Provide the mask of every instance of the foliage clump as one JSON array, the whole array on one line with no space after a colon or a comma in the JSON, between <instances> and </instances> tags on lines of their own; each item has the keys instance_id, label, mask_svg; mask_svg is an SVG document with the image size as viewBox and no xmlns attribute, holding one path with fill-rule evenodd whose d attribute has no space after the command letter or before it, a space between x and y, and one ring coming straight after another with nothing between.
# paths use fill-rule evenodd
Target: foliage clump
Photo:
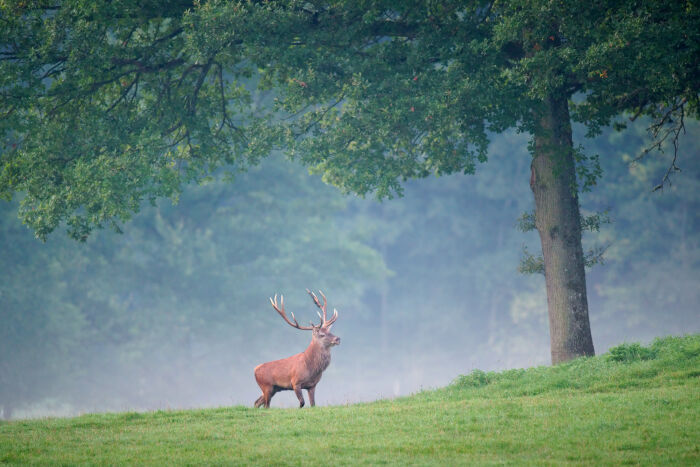
<instances>
[{"instance_id":1,"label":"foliage clump","mask_svg":"<svg viewBox=\"0 0 700 467\"><path fill-rule=\"evenodd\" d=\"M700 358L700 334L678 337L676 336L670 336L657 339L652 343L651 348L658 354L660 359L667 360L683 360L688 362L692 362Z\"/></svg>"},{"instance_id":2,"label":"foliage clump","mask_svg":"<svg viewBox=\"0 0 700 467\"><path fill-rule=\"evenodd\" d=\"M475 369L470 373L466 375L460 375L451 383L455 386L464 387L482 387L487 385L497 377L497 374L493 372L484 372L483 370Z\"/></svg>"},{"instance_id":3,"label":"foliage clump","mask_svg":"<svg viewBox=\"0 0 700 467\"><path fill-rule=\"evenodd\" d=\"M654 348L643 347L638 343L624 343L610 349L606 357L610 361L622 362L627 363L654 359L658 356Z\"/></svg>"},{"instance_id":4,"label":"foliage clump","mask_svg":"<svg viewBox=\"0 0 700 467\"><path fill-rule=\"evenodd\" d=\"M628 363L650 360L659 359L666 361L683 360L691 362L700 356L700 336L693 336L677 337L671 336L657 339L648 347L641 346L639 343L624 343L618 346L611 348L605 356L608 361Z\"/></svg>"}]
</instances>

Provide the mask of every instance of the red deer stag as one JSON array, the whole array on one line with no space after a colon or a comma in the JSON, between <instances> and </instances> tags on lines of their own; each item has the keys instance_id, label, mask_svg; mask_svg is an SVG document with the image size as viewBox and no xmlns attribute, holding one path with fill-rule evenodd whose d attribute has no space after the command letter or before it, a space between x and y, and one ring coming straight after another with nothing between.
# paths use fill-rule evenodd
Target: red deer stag
<instances>
[{"instance_id":1,"label":"red deer stag","mask_svg":"<svg viewBox=\"0 0 700 467\"><path fill-rule=\"evenodd\" d=\"M271 399L276 392L287 390L293 390L298 398L301 409L305 404L301 389L307 389L311 406L315 406L315 388L321 378L323 372L328 366L330 362L330 347L340 344L340 338L330 332L331 327L338 317L338 313L335 309L332 317L327 319L326 311L327 303L325 295L320 291L323 301L323 306L316 295L307 289L307 291L322 314L317 312L321 320L320 325L300 326L292 313L292 322L288 318L284 309L283 295L278 307L276 294L270 301L273 307L290 326L302 330L312 330L312 341L305 351L287 358L261 364L254 368L255 378L262 391L262 395L255 401L255 407L264 406L269 409Z\"/></svg>"}]
</instances>

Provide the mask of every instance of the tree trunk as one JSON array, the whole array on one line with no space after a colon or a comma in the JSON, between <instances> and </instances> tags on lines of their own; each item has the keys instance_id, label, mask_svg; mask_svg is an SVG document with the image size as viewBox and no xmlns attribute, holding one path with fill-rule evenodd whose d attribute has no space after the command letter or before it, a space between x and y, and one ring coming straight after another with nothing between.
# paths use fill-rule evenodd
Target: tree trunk
<instances>
[{"instance_id":1,"label":"tree trunk","mask_svg":"<svg viewBox=\"0 0 700 467\"><path fill-rule=\"evenodd\" d=\"M537 127L534 132L535 150L531 168L530 184L535 198L535 224L540 236L544 262L549 318L552 363L557 364L577 357L594 355L588 312L583 250L581 242L581 226L575 175L575 163L567 98L550 98L543 106L537 120Z\"/></svg>"}]
</instances>

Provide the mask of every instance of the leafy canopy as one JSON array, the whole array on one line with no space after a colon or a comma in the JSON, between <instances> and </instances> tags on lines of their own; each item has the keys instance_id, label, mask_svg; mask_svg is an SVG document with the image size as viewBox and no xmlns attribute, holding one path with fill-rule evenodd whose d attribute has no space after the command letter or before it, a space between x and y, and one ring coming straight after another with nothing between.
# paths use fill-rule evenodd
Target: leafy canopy
<instances>
[{"instance_id":1,"label":"leafy canopy","mask_svg":"<svg viewBox=\"0 0 700 467\"><path fill-rule=\"evenodd\" d=\"M595 134L625 113L654 117L658 138L677 136L685 115L698 115L700 10L693 2L596 1L587 3L528 0L511 2L463 1L371 1L161 2L84 2L77 0L47 3L5 2L2 7L3 26L0 30L0 129L4 136L0 193L6 199L23 192L20 216L42 239L65 220L73 237L84 239L93 228L128 220L143 200L177 196L184 183L194 181L222 167L240 169L255 163L273 147L282 147L344 191L388 197L401 192L401 180L433 174L473 173L477 162L485 162L490 133L512 128L531 133L539 107L552 97L572 98L571 117ZM579 173L588 184L595 182L597 167L588 168L582 155Z\"/></svg>"}]
</instances>

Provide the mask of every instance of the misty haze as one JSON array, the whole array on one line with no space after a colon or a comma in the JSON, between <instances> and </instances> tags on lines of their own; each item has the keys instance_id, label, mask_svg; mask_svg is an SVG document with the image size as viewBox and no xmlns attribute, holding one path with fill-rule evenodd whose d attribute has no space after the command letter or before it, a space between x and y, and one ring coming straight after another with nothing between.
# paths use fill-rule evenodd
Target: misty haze
<instances>
[{"instance_id":1,"label":"misty haze","mask_svg":"<svg viewBox=\"0 0 700 467\"><path fill-rule=\"evenodd\" d=\"M333 332L342 339L316 390L317 405L341 404L395 397L445 385L474 369L492 370L550 364L545 288L542 274L523 275L516 269L526 253L539 251L537 233L518 231L518 219L534 208L528 182L530 167L526 136L508 134L492 138L488 163L479 166L475 176L454 175L407 182L404 197L381 202L342 195L303 168L275 155L236 177L233 184L217 181L186 188L177 205L163 199L155 208L146 205L121 235L108 230L97 231L82 245L58 231L41 244L16 218L17 203L1 203L3 248L0 290L2 322L0 395L6 415L32 417L90 412L252 405L260 393L252 374L256 365L304 351L312 333L290 328L271 307L267 297L284 293L286 306L302 324L316 319L316 309L304 289L322 290L340 314ZM590 314L596 354L625 341L650 342L655 336L700 332L700 231L699 226L700 130L694 122L682 142L682 170L663 191L650 192L670 162L661 155L631 162L647 143L643 124L622 136L611 131L591 141L578 137L590 153L600 153L604 174L595 190L581 195L583 213L604 212L599 232L584 232L584 248L605 248L604 263L592 266L588 275ZM299 403L291 390L274 397L272 407L295 407Z\"/></svg>"}]
</instances>

